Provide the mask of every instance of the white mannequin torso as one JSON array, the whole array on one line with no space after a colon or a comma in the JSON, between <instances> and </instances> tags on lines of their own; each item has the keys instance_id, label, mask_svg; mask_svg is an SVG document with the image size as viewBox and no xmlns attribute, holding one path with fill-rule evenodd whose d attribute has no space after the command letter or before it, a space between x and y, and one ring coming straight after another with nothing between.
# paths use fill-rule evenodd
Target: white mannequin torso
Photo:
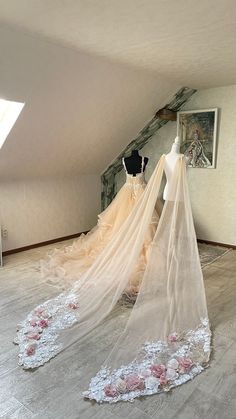
<instances>
[{"instance_id":1,"label":"white mannequin torso","mask_svg":"<svg viewBox=\"0 0 236 419\"><path fill-rule=\"evenodd\" d=\"M168 197L169 191L169 187L170 181L174 171L175 165L178 159L182 154L180 152L180 144L179 137L176 137L171 149L171 150L165 157L165 164L164 169L167 181L167 182L164 189L163 198L165 200L169 199L171 200L169 196Z\"/></svg>"}]
</instances>

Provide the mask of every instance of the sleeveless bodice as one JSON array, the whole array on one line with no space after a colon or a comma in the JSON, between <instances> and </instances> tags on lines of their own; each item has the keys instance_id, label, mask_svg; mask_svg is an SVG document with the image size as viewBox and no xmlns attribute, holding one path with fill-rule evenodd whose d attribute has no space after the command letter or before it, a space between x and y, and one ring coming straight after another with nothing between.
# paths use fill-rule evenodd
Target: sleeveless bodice
<instances>
[{"instance_id":1,"label":"sleeveless bodice","mask_svg":"<svg viewBox=\"0 0 236 419\"><path fill-rule=\"evenodd\" d=\"M146 184L145 178L144 175L144 157L142 157L141 167L141 171L142 172L138 173L134 176L133 175L128 173L126 168L124 158L122 158L122 162L125 170L126 176L126 181L124 186L129 187L135 190L141 188L143 188Z\"/></svg>"}]
</instances>

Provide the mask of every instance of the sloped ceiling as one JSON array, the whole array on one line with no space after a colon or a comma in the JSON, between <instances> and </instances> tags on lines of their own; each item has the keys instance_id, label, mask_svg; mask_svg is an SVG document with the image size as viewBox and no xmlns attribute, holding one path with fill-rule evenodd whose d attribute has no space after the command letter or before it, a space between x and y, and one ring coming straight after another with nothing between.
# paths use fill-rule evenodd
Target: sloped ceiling
<instances>
[{"instance_id":1,"label":"sloped ceiling","mask_svg":"<svg viewBox=\"0 0 236 419\"><path fill-rule=\"evenodd\" d=\"M175 93L179 86L158 76L150 75L145 72L110 62L105 59L78 52L2 26L0 30L0 97L12 100L24 101L26 104L16 123L0 151L0 179L61 175L65 176L82 173L101 173L123 148L139 131L158 107L164 105L167 99Z\"/></svg>"},{"instance_id":2,"label":"sloped ceiling","mask_svg":"<svg viewBox=\"0 0 236 419\"><path fill-rule=\"evenodd\" d=\"M198 88L236 83L236 58L235 49L236 29L235 20L236 0L168 0L85 0L49 1L43 0L0 0L0 97L26 102L23 111L0 152L0 179L77 174L82 173L100 173L143 127L157 109L163 106L182 85Z\"/></svg>"}]
</instances>

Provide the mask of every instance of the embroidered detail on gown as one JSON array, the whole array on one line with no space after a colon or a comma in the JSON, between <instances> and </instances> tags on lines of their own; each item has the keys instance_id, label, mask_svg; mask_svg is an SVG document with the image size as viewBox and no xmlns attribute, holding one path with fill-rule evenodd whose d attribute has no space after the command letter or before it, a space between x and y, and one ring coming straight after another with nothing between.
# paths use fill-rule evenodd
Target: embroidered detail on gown
<instances>
[{"instance_id":1,"label":"embroidered detail on gown","mask_svg":"<svg viewBox=\"0 0 236 419\"><path fill-rule=\"evenodd\" d=\"M41 275L51 284L58 285L65 290L74 284L86 270L90 267L107 244L111 241L113 236L121 227L142 195L146 185L144 174L144 159L142 156L141 168L141 172L135 176L128 174L125 164L124 159L122 159L123 164L126 174L126 181L112 202L102 213L98 215L98 223L88 234L83 234L69 246L59 249L55 249L50 253L46 259L41 261ZM156 211L154 211L150 226L146 234L146 238L143 247L139 260L130 278L130 282L127 290L128 300L130 294L135 295L138 289L145 268L148 255L148 250L155 233L159 218Z\"/></svg>"}]
</instances>

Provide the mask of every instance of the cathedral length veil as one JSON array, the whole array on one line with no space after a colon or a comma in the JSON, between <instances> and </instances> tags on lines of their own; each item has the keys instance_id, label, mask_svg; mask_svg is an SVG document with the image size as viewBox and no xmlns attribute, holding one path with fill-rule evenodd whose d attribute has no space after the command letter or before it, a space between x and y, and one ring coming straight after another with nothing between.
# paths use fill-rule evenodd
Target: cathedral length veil
<instances>
[{"instance_id":1,"label":"cathedral length veil","mask_svg":"<svg viewBox=\"0 0 236 419\"><path fill-rule=\"evenodd\" d=\"M193 223L186 179L186 167L182 155L177 162L172 179L170 194L173 200L166 201L159 222L151 247L151 252L139 293L123 333L118 340L104 365L91 380L90 387L83 395L98 402L107 401L132 400L136 397L166 391L189 380L202 371L207 364L210 354L210 334L203 281ZM70 345L74 344L100 323L112 310L126 288L130 275L139 255L147 228L151 220L160 188L166 156L162 156L153 173L142 196L121 228L91 267L69 291L36 307L19 327L18 335L15 342L19 344L19 363L25 368L33 368L42 365Z\"/></svg>"}]
</instances>

